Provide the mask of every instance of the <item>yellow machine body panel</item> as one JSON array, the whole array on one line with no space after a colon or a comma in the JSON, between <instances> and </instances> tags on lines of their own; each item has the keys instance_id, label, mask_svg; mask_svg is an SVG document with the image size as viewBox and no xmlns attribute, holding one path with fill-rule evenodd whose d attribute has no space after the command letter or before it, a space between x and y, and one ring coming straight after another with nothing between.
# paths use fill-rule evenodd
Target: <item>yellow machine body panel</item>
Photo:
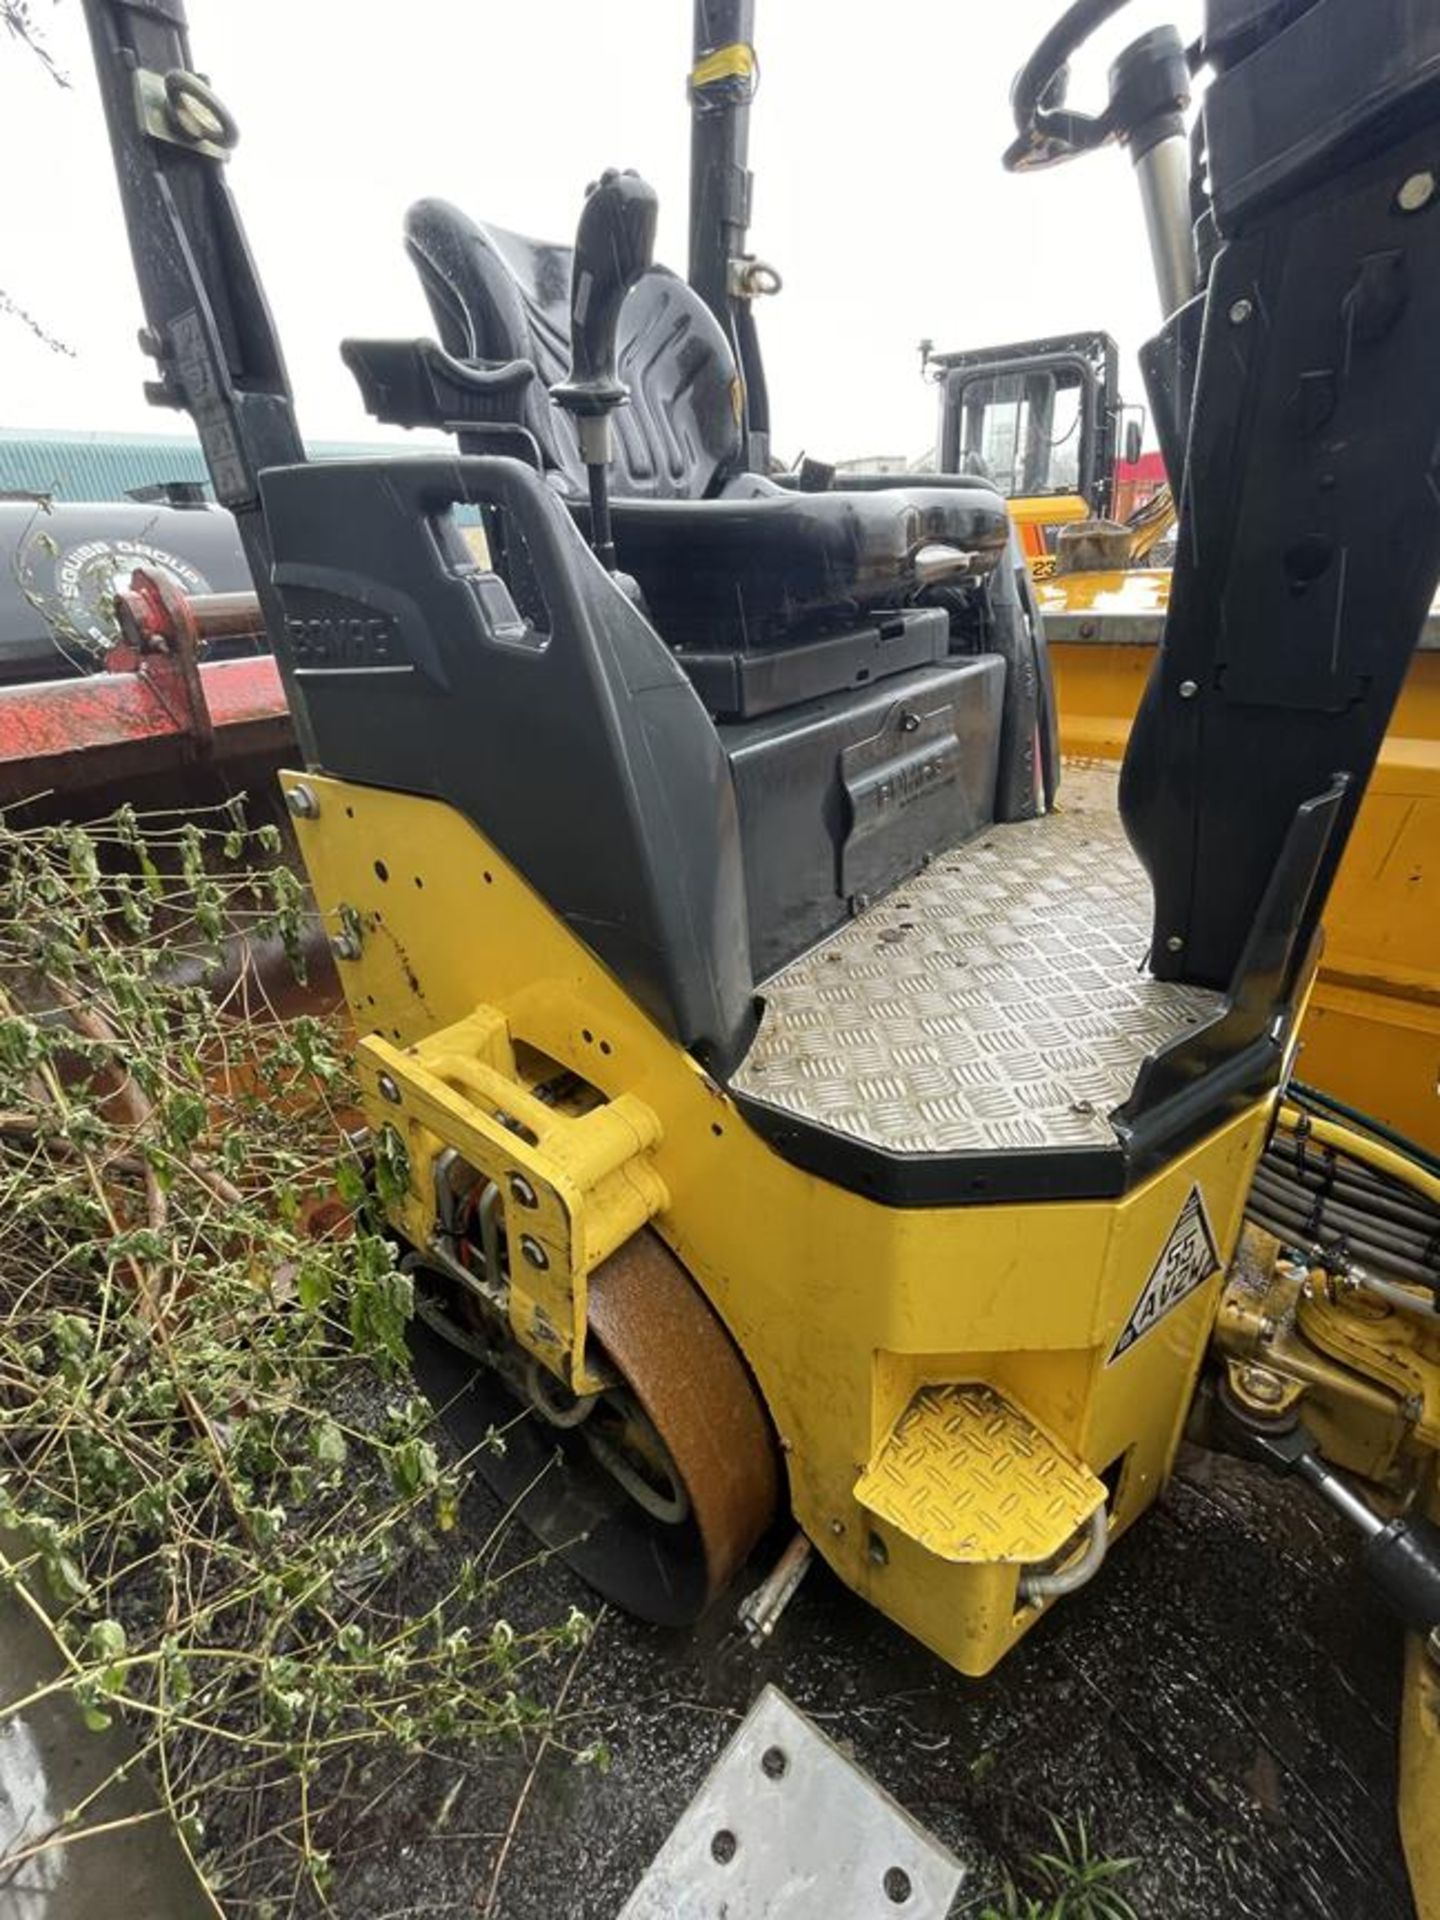
<instances>
[{"instance_id":1,"label":"yellow machine body panel","mask_svg":"<svg viewBox=\"0 0 1440 1920\"><path fill-rule=\"evenodd\" d=\"M1054 571L1053 534L1059 527L1078 523L1090 518L1090 510L1084 499L1077 495L1045 495L1008 497L1006 503L1033 578L1048 578Z\"/></svg>"},{"instance_id":2,"label":"yellow machine body panel","mask_svg":"<svg viewBox=\"0 0 1440 1920\"><path fill-rule=\"evenodd\" d=\"M1404 1851L1419 1920L1440 1920L1440 1641L1433 1632L1429 1647L1413 1632L1407 1640L1400 1751L1399 1814ZM1440 1470L1431 1465L1428 1500L1421 1505L1432 1520L1440 1524Z\"/></svg>"},{"instance_id":3,"label":"yellow machine body panel","mask_svg":"<svg viewBox=\"0 0 1440 1920\"><path fill-rule=\"evenodd\" d=\"M306 775L318 812L295 823L313 888L328 923L359 934L340 970L358 1033L364 1101L373 1126L403 1133L408 1187L396 1225L424 1249L436 1151L449 1144L502 1184L521 1171L545 1201L549 1258L564 1265L565 1284L526 1308L527 1346L568 1383L584 1379L583 1328L568 1322L586 1267L613 1242L615 1220L650 1220L718 1312L757 1379L785 1456L795 1518L843 1579L963 1672L986 1672L1044 1610L1016 1602L1021 1565L995 1550L1004 1527L991 1515L990 1549L962 1562L936 1552L936 1529L966 1530L963 1514L921 1508L892 1473L889 1504L874 1497L913 1403L933 1389L976 1388L1005 1406L1003 1443L1028 1448L1045 1472L1003 1479L1003 1498L1035 1509L1010 1516L1015 1540L1065 1542L1108 1490L1111 1532L1122 1530L1154 1500L1170 1470L1272 1102L1259 1101L1121 1199L906 1210L879 1205L791 1165L746 1124L722 1089L662 1031L466 819L438 802ZM566 1068L591 1090L583 1143L524 1106L529 1061ZM510 1071L517 1091L508 1119L534 1141L494 1140L498 1074ZM1177 1231L1200 1207L1205 1250L1176 1278ZM954 1486L974 1503L995 1463L974 1451ZM587 1178L609 1208L592 1242L584 1191ZM512 1268L530 1217L505 1204ZM468 1033L478 1066L472 1074L458 1056ZM447 1116L436 1061L456 1105Z\"/></svg>"},{"instance_id":4,"label":"yellow machine body panel","mask_svg":"<svg viewBox=\"0 0 1440 1920\"><path fill-rule=\"evenodd\" d=\"M1440 728L1440 650L1422 649L1414 655L1326 909L1324 956L1301 1036L1303 1076L1434 1149L1440 1150ZM1168 605L1169 572L1138 569L1123 573L1076 573L1045 582L1039 590L1049 629L1063 754L1080 759L1120 760L1154 657L1153 629ZM1146 637L1129 644L1120 635L1131 620Z\"/></svg>"},{"instance_id":5,"label":"yellow machine body panel","mask_svg":"<svg viewBox=\"0 0 1440 1920\"><path fill-rule=\"evenodd\" d=\"M1407 1645L1404 1703L1402 1713L1399 1800L1402 1840L1419 1920L1440 1920L1440 1664L1428 1653L1419 1638L1412 1634Z\"/></svg>"}]
</instances>

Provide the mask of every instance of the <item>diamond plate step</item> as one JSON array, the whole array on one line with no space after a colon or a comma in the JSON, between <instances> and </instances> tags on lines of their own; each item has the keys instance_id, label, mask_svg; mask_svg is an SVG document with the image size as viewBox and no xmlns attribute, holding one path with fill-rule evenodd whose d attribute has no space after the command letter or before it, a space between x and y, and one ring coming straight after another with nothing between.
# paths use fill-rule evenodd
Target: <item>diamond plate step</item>
<instances>
[{"instance_id":1,"label":"diamond plate step","mask_svg":"<svg viewBox=\"0 0 1440 1920\"><path fill-rule=\"evenodd\" d=\"M1030 1565L1053 1558L1107 1499L1100 1479L1012 1404L986 1385L928 1386L917 1393L857 1483L854 1494L864 1508L946 1561L972 1565L1007 1563Z\"/></svg>"}]
</instances>

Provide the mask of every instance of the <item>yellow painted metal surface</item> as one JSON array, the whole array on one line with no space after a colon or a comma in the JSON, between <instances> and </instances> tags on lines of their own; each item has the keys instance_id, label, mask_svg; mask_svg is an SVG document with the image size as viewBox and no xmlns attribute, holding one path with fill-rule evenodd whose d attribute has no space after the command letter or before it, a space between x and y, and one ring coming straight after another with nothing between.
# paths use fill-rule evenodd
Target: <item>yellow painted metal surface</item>
<instances>
[{"instance_id":1,"label":"yellow painted metal surface","mask_svg":"<svg viewBox=\"0 0 1440 1920\"><path fill-rule=\"evenodd\" d=\"M484 1007L403 1051L376 1033L360 1040L356 1057L363 1098L373 1121L401 1133L411 1178L398 1223L416 1248L429 1246L434 1222L434 1163L447 1146L499 1185L512 1257L509 1302L510 1325L519 1343L578 1394L598 1390L604 1381L586 1365L587 1280L596 1267L660 1211L668 1197L647 1156L661 1133L656 1116L643 1103L625 1094L582 1115L571 1116L536 1098L520 1081L503 1013Z\"/></svg>"},{"instance_id":2,"label":"yellow painted metal surface","mask_svg":"<svg viewBox=\"0 0 1440 1920\"><path fill-rule=\"evenodd\" d=\"M1014 496L1006 503L1020 540L1021 547L1036 578L1046 577L1053 569L1052 532L1060 526L1073 524L1089 517L1089 507L1079 495Z\"/></svg>"},{"instance_id":3,"label":"yellow painted metal surface","mask_svg":"<svg viewBox=\"0 0 1440 1920\"><path fill-rule=\"evenodd\" d=\"M1299 1070L1309 1082L1333 1092L1397 1128L1432 1151L1440 1150L1440 1006L1432 1000L1433 986L1418 994L1351 987L1323 977L1317 985L1303 1034Z\"/></svg>"},{"instance_id":4,"label":"yellow painted metal surface","mask_svg":"<svg viewBox=\"0 0 1440 1920\"><path fill-rule=\"evenodd\" d=\"M1408 1636L1402 1719L1399 1800L1402 1841L1419 1920L1440 1920L1440 1665L1428 1656L1417 1635Z\"/></svg>"},{"instance_id":5,"label":"yellow painted metal surface","mask_svg":"<svg viewBox=\"0 0 1440 1920\"><path fill-rule=\"evenodd\" d=\"M1273 1237L1250 1224L1227 1281L1216 1322L1215 1347L1231 1364L1255 1365L1303 1389L1303 1417L1327 1462L1387 1488L1398 1498L1408 1497L1417 1470L1407 1401L1415 1386L1414 1377L1390 1367L1387 1350L1401 1316L1348 1300L1342 1308L1320 1287L1321 1299L1304 1299L1305 1270L1275 1260L1280 1247ZM1401 1347L1409 1344L1402 1326Z\"/></svg>"},{"instance_id":6,"label":"yellow painted metal surface","mask_svg":"<svg viewBox=\"0 0 1440 1920\"><path fill-rule=\"evenodd\" d=\"M1316 1287L1297 1302L1296 1319L1298 1333L1316 1349L1389 1392L1406 1408L1406 1423L1414 1445L1432 1450L1440 1448L1440 1327L1426 1321L1420 1313L1398 1312L1361 1297L1336 1302L1325 1287Z\"/></svg>"},{"instance_id":7,"label":"yellow painted metal surface","mask_svg":"<svg viewBox=\"0 0 1440 1920\"><path fill-rule=\"evenodd\" d=\"M1168 609L1171 574L1169 568L1130 568L1122 570L1080 571L1048 580L1037 590L1042 614L1100 614L1123 615L1162 614Z\"/></svg>"},{"instance_id":8,"label":"yellow painted metal surface","mask_svg":"<svg viewBox=\"0 0 1440 1920\"><path fill-rule=\"evenodd\" d=\"M1124 1530L1153 1500L1167 1478L1209 1333L1221 1277L1197 1286L1116 1359L1113 1351L1197 1185L1223 1259L1233 1246L1270 1107L1260 1101L1119 1201L893 1210L837 1188L787 1163L744 1123L721 1088L638 1009L613 978L470 824L443 803L306 776L320 813L295 825L316 896L331 926L357 920L365 933L359 957L339 965L359 1033L378 1035L407 1104L426 1092L423 1043L487 1007L502 1017L514 1059L534 1053L569 1070L612 1107L628 1097L656 1118L642 1162L665 1191L653 1224L698 1283L750 1364L782 1444L795 1517L842 1579L962 1671L984 1673L1043 1611L1016 1608L1017 1568L949 1564L869 1515L855 1497L855 1483L920 1388L959 1382L984 1383L1019 1407L1078 1463L1113 1480L1112 1533ZM372 1123L382 1126L393 1111L369 1083L366 1105ZM438 1133L462 1123L439 1109L415 1113ZM428 1199L417 1187L406 1201L406 1223Z\"/></svg>"},{"instance_id":9,"label":"yellow painted metal surface","mask_svg":"<svg viewBox=\"0 0 1440 1920\"><path fill-rule=\"evenodd\" d=\"M908 1405L855 1486L856 1500L871 1514L909 1536L929 1552L954 1563L1033 1565L1054 1558L1106 1500L1106 1489L1097 1476L1015 1406L987 1386L954 1384L923 1388Z\"/></svg>"},{"instance_id":10,"label":"yellow painted metal surface","mask_svg":"<svg viewBox=\"0 0 1440 1920\"><path fill-rule=\"evenodd\" d=\"M1400 1827L1418 1920L1440 1920L1440 1662L1413 1633L1408 1638L1401 1731L1399 1801ZM1427 1497L1420 1505L1432 1520L1440 1524L1440 1467L1432 1466Z\"/></svg>"},{"instance_id":11,"label":"yellow painted metal surface","mask_svg":"<svg viewBox=\"0 0 1440 1920\"><path fill-rule=\"evenodd\" d=\"M1440 1151L1440 653L1425 650L1414 656L1327 906L1323 963L1302 1032L1298 1073ZM1153 645L1061 640L1051 643L1063 754L1078 759L1120 759L1154 656ZM1106 617L1162 614L1168 601L1169 573L1136 569L1126 574L1076 574L1040 587L1042 608Z\"/></svg>"}]
</instances>

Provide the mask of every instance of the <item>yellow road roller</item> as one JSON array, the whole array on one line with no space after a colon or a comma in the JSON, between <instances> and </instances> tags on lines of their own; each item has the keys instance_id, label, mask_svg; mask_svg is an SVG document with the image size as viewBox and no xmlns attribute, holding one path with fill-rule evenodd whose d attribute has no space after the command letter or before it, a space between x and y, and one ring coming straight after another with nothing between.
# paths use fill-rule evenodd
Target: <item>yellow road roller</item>
<instances>
[{"instance_id":1,"label":"yellow road roller","mask_svg":"<svg viewBox=\"0 0 1440 1920\"><path fill-rule=\"evenodd\" d=\"M304 757L282 784L352 1012L379 1198L415 1289L416 1370L455 1418L506 1437L480 1458L534 1527L606 1596L654 1621L695 1620L786 1515L843 1581L963 1673L979 1675L1101 1568L1109 1545L1155 1501L1197 1404L1220 1436L1312 1485L1354 1520L1369 1570L1417 1634L1406 1756L1410 1854L1427 1920L1439 1914L1434 1809L1440 1324L1424 1236L1440 1194L1435 1166L1286 1090L1329 888L1440 573L1440 12L1393 0L1209 0L1198 40L1156 28L1122 51L1096 113L1062 100L1068 58L1123 0L1075 0L1018 76L1010 167L1036 170L1118 141L1133 158L1168 315L1144 362L1181 520L1165 628L1118 770L1061 771L1045 634L1003 500L981 480L951 473L843 485L823 470L776 476L752 303L773 275L746 250L753 0L696 6L690 258L685 278L654 263L656 196L633 172L600 173L564 246L527 238L433 199L412 208L404 237L435 316L435 339L346 341L342 352L379 420L449 431L457 450L323 464L305 461L279 347L224 176L235 122L191 58L180 0L85 0L162 401L187 408L246 544ZM1248 1207L1279 1229L1232 1268ZM1211 77L1193 130L1181 112L1199 68ZM483 517L483 560L455 522L461 506Z\"/></svg>"}]
</instances>

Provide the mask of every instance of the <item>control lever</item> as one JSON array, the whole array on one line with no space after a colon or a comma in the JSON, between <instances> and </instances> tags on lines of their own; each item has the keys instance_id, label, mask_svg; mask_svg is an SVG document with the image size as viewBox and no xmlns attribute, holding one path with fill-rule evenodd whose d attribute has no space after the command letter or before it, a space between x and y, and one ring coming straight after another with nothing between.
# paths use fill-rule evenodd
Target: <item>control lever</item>
<instances>
[{"instance_id":1,"label":"control lever","mask_svg":"<svg viewBox=\"0 0 1440 1920\"><path fill-rule=\"evenodd\" d=\"M606 471L612 456L610 415L630 397L617 375L617 338L620 313L627 292L652 264L658 213L658 195L636 172L608 169L588 191L577 229L571 285L571 369L568 379L551 388L551 398L576 421L581 456L587 468L591 511L591 547L609 571L616 570Z\"/></svg>"}]
</instances>

